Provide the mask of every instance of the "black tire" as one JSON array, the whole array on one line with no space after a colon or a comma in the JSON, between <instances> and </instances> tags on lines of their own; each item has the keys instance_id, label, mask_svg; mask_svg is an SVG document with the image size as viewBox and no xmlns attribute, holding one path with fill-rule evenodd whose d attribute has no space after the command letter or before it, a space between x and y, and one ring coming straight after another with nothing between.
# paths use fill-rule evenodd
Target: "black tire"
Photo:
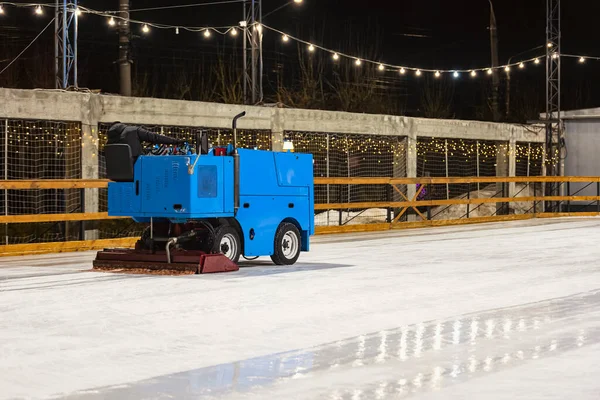
<instances>
[{"instance_id":1,"label":"black tire","mask_svg":"<svg viewBox=\"0 0 600 400\"><path fill-rule=\"evenodd\" d=\"M242 251L242 247L239 234L235 228L231 226L220 226L215 231L215 238L212 250L213 253L220 253L224 254L232 261L236 263L238 262Z\"/></svg>"},{"instance_id":2,"label":"black tire","mask_svg":"<svg viewBox=\"0 0 600 400\"><path fill-rule=\"evenodd\" d=\"M299 230L294 224L288 223L282 223L278 228L275 235L274 244L274 253L271 257L272 261L277 265L293 265L299 258L301 250L301 238Z\"/></svg>"}]
</instances>

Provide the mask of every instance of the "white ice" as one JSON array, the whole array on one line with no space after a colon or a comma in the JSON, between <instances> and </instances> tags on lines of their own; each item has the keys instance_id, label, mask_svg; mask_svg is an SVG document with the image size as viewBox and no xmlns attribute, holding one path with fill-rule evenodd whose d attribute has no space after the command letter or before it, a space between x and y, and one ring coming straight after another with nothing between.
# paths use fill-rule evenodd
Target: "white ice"
<instances>
[{"instance_id":1,"label":"white ice","mask_svg":"<svg viewBox=\"0 0 600 400\"><path fill-rule=\"evenodd\" d=\"M125 275L89 272L94 252L0 259L0 398L151 398L363 399L404 397L430 399L597 399L600 387L600 219L549 220L350 235L316 236L310 253L303 253L297 266L275 268L268 259L252 263L235 273L176 277Z\"/></svg>"}]
</instances>

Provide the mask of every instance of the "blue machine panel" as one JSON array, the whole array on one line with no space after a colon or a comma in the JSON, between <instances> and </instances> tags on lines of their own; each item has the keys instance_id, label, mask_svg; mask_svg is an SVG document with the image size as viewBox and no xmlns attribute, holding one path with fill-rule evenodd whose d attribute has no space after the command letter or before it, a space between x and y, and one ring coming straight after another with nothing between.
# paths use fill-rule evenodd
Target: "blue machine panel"
<instances>
[{"instance_id":1,"label":"blue machine panel","mask_svg":"<svg viewBox=\"0 0 600 400\"><path fill-rule=\"evenodd\" d=\"M311 185L313 181L313 168L307 168L307 165L312 166L312 155L308 154L286 153L273 153L276 168L278 183L281 186L300 186L305 187Z\"/></svg>"},{"instance_id":2,"label":"blue machine panel","mask_svg":"<svg viewBox=\"0 0 600 400\"><path fill-rule=\"evenodd\" d=\"M142 208L145 216L157 216L180 219L193 218L205 218L223 216L233 212L233 188L229 188L233 179L233 161L231 157L200 156L191 176L188 172L188 165L193 165L197 156L151 156L141 158L143 167L142 171L143 193Z\"/></svg>"},{"instance_id":3,"label":"blue machine panel","mask_svg":"<svg viewBox=\"0 0 600 400\"><path fill-rule=\"evenodd\" d=\"M109 216L130 216L140 212L141 204L141 197L136 194L136 188L134 183L130 183L128 182L124 183L108 182L108 201L109 207L108 212Z\"/></svg>"},{"instance_id":4,"label":"blue machine panel","mask_svg":"<svg viewBox=\"0 0 600 400\"><path fill-rule=\"evenodd\" d=\"M201 156L192 174L188 174L188 165L192 165L197 158L193 156L141 156L135 164L135 181L131 183L127 182L109 182L109 215L122 216L130 216L134 218L166 218L177 220L224 217L233 217L234 208L233 201L233 157Z\"/></svg>"},{"instance_id":5,"label":"blue machine panel","mask_svg":"<svg viewBox=\"0 0 600 400\"><path fill-rule=\"evenodd\" d=\"M295 223L303 235L303 250L308 252L309 244L308 237L314 233L313 176L312 155L308 154L286 153L279 153L264 151L238 149L240 157L240 208L236 217L242 229L244 237L244 255L251 256L273 254L273 245L275 233L280 223L286 220ZM250 230L254 231L254 239L250 239Z\"/></svg>"},{"instance_id":6,"label":"blue machine panel","mask_svg":"<svg viewBox=\"0 0 600 400\"><path fill-rule=\"evenodd\" d=\"M217 169L216 165L202 165L198 166L196 171L198 178L198 187L197 196L200 198L213 198L217 197L218 187L218 180Z\"/></svg>"}]
</instances>

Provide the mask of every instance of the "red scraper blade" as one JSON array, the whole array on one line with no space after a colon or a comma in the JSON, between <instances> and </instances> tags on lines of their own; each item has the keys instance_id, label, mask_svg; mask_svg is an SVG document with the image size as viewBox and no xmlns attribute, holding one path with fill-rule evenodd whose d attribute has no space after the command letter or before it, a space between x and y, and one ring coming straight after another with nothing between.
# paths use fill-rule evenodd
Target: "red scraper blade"
<instances>
[{"instance_id":1,"label":"red scraper blade","mask_svg":"<svg viewBox=\"0 0 600 400\"><path fill-rule=\"evenodd\" d=\"M230 272L239 270L239 266L224 255L222 254L204 254L200 256L200 264L199 273L204 274L211 273Z\"/></svg>"}]
</instances>

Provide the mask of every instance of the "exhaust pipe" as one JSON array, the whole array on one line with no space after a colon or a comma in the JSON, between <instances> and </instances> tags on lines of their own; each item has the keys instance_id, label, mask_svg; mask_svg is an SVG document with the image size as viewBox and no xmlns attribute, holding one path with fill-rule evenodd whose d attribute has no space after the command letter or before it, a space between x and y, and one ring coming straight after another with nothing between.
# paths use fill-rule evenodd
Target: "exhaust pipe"
<instances>
[{"instance_id":1,"label":"exhaust pipe","mask_svg":"<svg viewBox=\"0 0 600 400\"><path fill-rule=\"evenodd\" d=\"M240 118L244 117L246 114L246 112L244 111L234 117L233 120L232 126L233 132L233 142L234 152L237 148L237 120Z\"/></svg>"},{"instance_id":2,"label":"exhaust pipe","mask_svg":"<svg viewBox=\"0 0 600 400\"><path fill-rule=\"evenodd\" d=\"M239 183L239 155L237 149L237 120L247 114L244 110L243 112L237 115L233 119L232 127L233 129L233 141L234 155L233 153L234 161L234 215L237 214L239 207L240 202Z\"/></svg>"}]
</instances>

